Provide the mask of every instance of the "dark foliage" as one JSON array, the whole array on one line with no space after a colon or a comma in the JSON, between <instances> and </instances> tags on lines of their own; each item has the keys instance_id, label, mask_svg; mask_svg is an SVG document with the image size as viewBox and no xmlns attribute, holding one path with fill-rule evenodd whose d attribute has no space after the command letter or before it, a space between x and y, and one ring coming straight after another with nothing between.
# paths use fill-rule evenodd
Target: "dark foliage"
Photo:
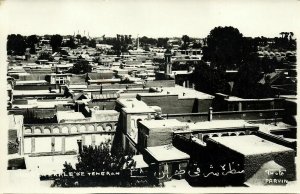
<instances>
[{"instance_id":1,"label":"dark foliage","mask_svg":"<svg viewBox=\"0 0 300 194\"><path fill-rule=\"evenodd\" d=\"M89 65L89 62L84 60L80 61L74 64L74 66L68 71L69 73L78 74L84 74L92 71L92 67L93 66Z\"/></svg>"},{"instance_id":2,"label":"dark foliage","mask_svg":"<svg viewBox=\"0 0 300 194\"><path fill-rule=\"evenodd\" d=\"M243 62L239 69L238 74L235 81L232 94L243 98L261 98L274 97L274 94L268 82L264 84L262 84L258 83L260 79L263 79L262 68L260 61L257 56L258 55L252 54L253 55L249 56L245 62Z\"/></svg>"},{"instance_id":3,"label":"dark foliage","mask_svg":"<svg viewBox=\"0 0 300 194\"><path fill-rule=\"evenodd\" d=\"M30 49L30 53L33 54L35 54L36 53L35 46L39 41L38 37L35 35L31 35L27 37L27 44Z\"/></svg>"},{"instance_id":4,"label":"dark foliage","mask_svg":"<svg viewBox=\"0 0 300 194\"><path fill-rule=\"evenodd\" d=\"M250 38L245 38L239 31L239 30L230 26L231 27L217 27L212 30L206 39L207 43L207 46L203 48L203 60L210 61L212 66L222 71L230 69L237 69L245 57L251 52L255 51L256 49L255 41Z\"/></svg>"},{"instance_id":5,"label":"dark foliage","mask_svg":"<svg viewBox=\"0 0 300 194\"><path fill-rule=\"evenodd\" d=\"M145 46L151 45L152 46L156 46L157 44L157 39L153 38L149 38L145 36L142 36L144 37L139 38L140 45L144 47Z\"/></svg>"},{"instance_id":6,"label":"dark foliage","mask_svg":"<svg viewBox=\"0 0 300 194\"><path fill-rule=\"evenodd\" d=\"M15 35L16 34L10 34L12 35L8 35L7 40L7 54L20 55L24 55L27 46L25 37L24 37L19 34Z\"/></svg>"},{"instance_id":7,"label":"dark foliage","mask_svg":"<svg viewBox=\"0 0 300 194\"><path fill-rule=\"evenodd\" d=\"M63 46L68 47L72 49L73 49L77 48L77 44L76 46L75 41L73 37L69 37L71 38L67 41L66 42Z\"/></svg>"},{"instance_id":8,"label":"dark foliage","mask_svg":"<svg viewBox=\"0 0 300 194\"><path fill-rule=\"evenodd\" d=\"M44 60L53 61L54 59L50 53L46 52L42 52L42 54L41 52L38 58L38 60Z\"/></svg>"},{"instance_id":9,"label":"dark foliage","mask_svg":"<svg viewBox=\"0 0 300 194\"><path fill-rule=\"evenodd\" d=\"M50 44L52 46L52 50L53 54L55 52L59 52L60 48L62 44L63 37L61 35L57 34L52 36L51 35Z\"/></svg>"},{"instance_id":10,"label":"dark foliage","mask_svg":"<svg viewBox=\"0 0 300 194\"><path fill-rule=\"evenodd\" d=\"M89 186L115 186L130 187L134 186L138 187L145 186L154 186L148 182L147 177L139 178L135 178L130 175L130 169L134 169L136 164L130 155L125 156L122 150L117 151L113 152L110 151L110 142L106 142L101 144L100 146L83 146L83 149L81 153L78 157L78 162L75 166L75 169L72 165L65 162L63 170L64 173L75 172L120 172L120 175L116 176L97 176L93 177L89 176L79 177L65 177L63 176L58 179L56 179L53 186L71 187L78 186L84 187Z\"/></svg>"},{"instance_id":11,"label":"dark foliage","mask_svg":"<svg viewBox=\"0 0 300 194\"><path fill-rule=\"evenodd\" d=\"M182 38L183 43L181 47L181 49L185 49L183 50L187 49L190 42L190 37L187 35L183 35Z\"/></svg>"},{"instance_id":12,"label":"dark foliage","mask_svg":"<svg viewBox=\"0 0 300 194\"><path fill-rule=\"evenodd\" d=\"M88 46L94 48L96 48L96 40L95 39L91 39L88 43Z\"/></svg>"},{"instance_id":13,"label":"dark foliage","mask_svg":"<svg viewBox=\"0 0 300 194\"><path fill-rule=\"evenodd\" d=\"M169 38L158 38L157 41L157 47L169 48L167 47L169 47L168 42Z\"/></svg>"},{"instance_id":14,"label":"dark foliage","mask_svg":"<svg viewBox=\"0 0 300 194\"><path fill-rule=\"evenodd\" d=\"M219 92L222 93L228 94L230 91L230 87L228 83L226 81L224 72L221 71L215 68L212 68L205 63L206 62L200 61L202 62L198 62L195 66L195 69L190 78L191 82L195 84L195 89L202 92L210 94L214 94Z\"/></svg>"}]
</instances>

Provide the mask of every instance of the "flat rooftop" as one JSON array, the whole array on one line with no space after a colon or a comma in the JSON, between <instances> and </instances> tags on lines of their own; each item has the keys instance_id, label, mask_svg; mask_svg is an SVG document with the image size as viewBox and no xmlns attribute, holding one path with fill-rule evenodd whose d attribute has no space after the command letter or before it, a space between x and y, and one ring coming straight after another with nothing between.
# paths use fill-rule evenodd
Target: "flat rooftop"
<instances>
[{"instance_id":1,"label":"flat rooftop","mask_svg":"<svg viewBox=\"0 0 300 194\"><path fill-rule=\"evenodd\" d=\"M58 123L68 121L74 121L83 120L85 119L84 115L80 112L68 111L57 111L57 117Z\"/></svg>"},{"instance_id":2,"label":"flat rooftop","mask_svg":"<svg viewBox=\"0 0 300 194\"><path fill-rule=\"evenodd\" d=\"M151 112L155 112L153 108L150 108L147 104L142 101L137 100L135 97L133 98L118 98L117 101L123 108L124 106L123 110L128 113L136 113Z\"/></svg>"},{"instance_id":3,"label":"flat rooftop","mask_svg":"<svg viewBox=\"0 0 300 194\"><path fill-rule=\"evenodd\" d=\"M269 98L253 99L247 99L241 98L234 96L229 96L223 100L226 100L224 101L235 102L259 102L268 101L272 101L275 99L273 98Z\"/></svg>"},{"instance_id":4,"label":"flat rooftop","mask_svg":"<svg viewBox=\"0 0 300 194\"><path fill-rule=\"evenodd\" d=\"M187 154L179 150L172 145L162 145L164 146L147 147L145 150L151 155L158 161L164 161L179 160L190 159L190 156Z\"/></svg>"},{"instance_id":5,"label":"flat rooftop","mask_svg":"<svg viewBox=\"0 0 300 194\"><path fill-rule=\"evenodd\" d=\"M217 137L213 137L208 140L228 148L244 155L253 155L269 153L277 153L281 152L294 151L293 149L277 144L254 135L247 135L243 136L233 136Z\"/></svg>"},{"instance_id":6,"label":"flat rooftop","mask_svg":"<svg viewBox=\"0 0 300 194\"><path fill-rule=\"evenodd\" d=\"M197 98L198 99L213 99L214 97L214 96L201 92L195 90L191 88L187 88L177 85L174 86L176 87L152 87L151 89L156 91L158 92L150 93L139 93L139 95L144 96L152 96L171 95L178 95L178 98L181 99Z\"/></svg>"},{"instance_id":7,"label":"flat rooftop","mask_svg":"<svg viewBox=\"0 0 300 194\"><path fill-rule=\"evenodd\" d=\"M72 90L73 89L87 89L87 85L83 84L71 84L68 86L69 88L70 89Z\"/></svg>"},{"instance_id":8,"label":"flat rooftop","mask_svg":"<svg viewBox=\"0 0 300 194\"><path fill-rule=\"evenodd\" d=\"M143 125L149 129L155 130L159 129L170 128L187 128L187 124L179 121L175 119L169 119L165 120L146 120L139 122Z\"/></svg>"},{"instance_id":9,"label":"flat rooftop","mask_svg":"<svg viewBox=\"0 0 300 194\"><path fill-rule=\"evenodd\" d=\"M193 130L203 130L216 129L220 129L225 128L223 129L230 128L239 128L254 127L254 125L250 124L243 120L211 120L213 121L208 121L193 123L186 123L192 131Z\"/></svg>"},{"instance_id":10,"label":"flat rooftop","mask_svg":"<svg viewBox=\"0 0 300 194\"><path fill-rule=\"evenodd\" d=\"M140 107L138 108L148 107L147 104L142 101L140 101L135 98L121 98L116 101L123 106L125 108L129 108Z\"/></svg>"},{"instance_id":11,"label":"flat rooftop","mask_svg":"<svg viewBox=\"0 0 300 194\"><path fill-rule=\"evenodd\" d=\"M53 95L60 94L59 91L59 89L52 89L50 94L49 90L14 90L13 93L14 97L16 95Z\"/></svg>"},{"instance_id":12,"label":"flat rooftop","mask_svg":"<svg viewBox=\"0 0 300 194\"><path fill-rule=\"evenodd\" d=\"M45 80L27 80L25 81L16 81L16 85L33 84L44 84L49 83Z\"/></svg>"}]
</instances>

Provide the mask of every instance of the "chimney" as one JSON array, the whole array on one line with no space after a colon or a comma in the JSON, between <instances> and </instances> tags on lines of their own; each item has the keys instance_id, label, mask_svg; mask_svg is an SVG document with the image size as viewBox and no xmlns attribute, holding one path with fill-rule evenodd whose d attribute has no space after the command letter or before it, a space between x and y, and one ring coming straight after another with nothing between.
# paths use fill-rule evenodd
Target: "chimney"
<instances>
[{"instance_id":1,"label":"chimney","mask_svg":"<svg viewBox=\"0 0 300 194\"><path fill-rule=\"evenodd\" d=\"M213 108L211 107L209 107L208 116L208 121L212 121L213 117L212 119L213 113Z\"/></svg>"},{"instance_id":2,"label":"chimney","mask_svg":"<svg viewBox=\"0 0 300 194\"><path fill-rule=\"evenodd\" d=\"M148 113L147 118L149 120L151 120L151 115L152 114Z\"/></svg>"},{"instance_id":3,"label":"chimney","mask_svg":"<svg viewBox=\"0 0 300 194\"><path fill-rule=\"evenodd\" d=\"M82 140L77 140L78 147L79 153L80 155L82 152Z\"/></svg>"}]
</instances>

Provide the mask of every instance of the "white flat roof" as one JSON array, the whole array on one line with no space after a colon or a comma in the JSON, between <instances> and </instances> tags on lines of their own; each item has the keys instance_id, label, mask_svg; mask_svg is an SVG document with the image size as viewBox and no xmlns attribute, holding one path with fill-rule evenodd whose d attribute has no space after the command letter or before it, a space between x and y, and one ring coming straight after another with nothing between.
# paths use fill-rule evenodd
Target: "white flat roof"
<instances>
[{"instance_id":1,"label":"white flat roof","mask_svg":"<svg viewBox=\"0 0 300 194\"><path fill-rule=\"evenodd\" d=\"M187 88L177 85L174 86L176 87L153 87L151 88L158 91L158 93L142 93L139 95L153 95L151 96L160 95L178 95L178 98L181 99L191 98L204 99L213 99L214 97L214 96L201 92L195 90L191 88Z\"/></svg>"},{"instance_id":2,"label":"white flat roof","mask_svg":"<svg viewBox=\"0 0 300 194\"><path fill-rule=\"evenodd\" d=\"M70 84L69 87L69 89L87 89L87 85L82 85L84 84L81 85L77 84L79 85Z\"/></svg>"},{"instance_id":3,"label":"white flat roof","mask_svg":"<svg viewBox=\"0 0 300 194\"><path fill-rule=\"evenodd\" d=\"M146 103L142 101L140 101L135 98L121 98L117 100L124 108L144 108L148 107Z\"/></svg>"},{"instance_id":4,"label":"white flat roof","mask_svg":"<svg viewBox=\"0 0 300 194\"><path fill-rule=\"evenodd\" d=\"M166 120L145 120L141 121L141 125L142 124L149 129L156 129L167 128L178 127L182 127L186 128L187 126L188 125L175 119L168 119Z\"/></svg>"},{"instance_id":5,"label":"white flat roof","mask_svg":"<svg viewBox=\"0 0 300 194\"><path fill-rule=\"evenodd\" d=\"M224 146L228 148L244 155L252 155L270 153L274 153L290 151L294 151L293 149L277 144L254 135L247 135L243 136L234 136L214 137L210 138L215 142Z\"/></svg>"},{"instance_id":6,"label":"white flat roof","mask_svg":"<svg viewBox=\"0 0 300 194\"><path fill-rule=\"evenodd\" d=\"M137 107L135 108L123 108L123 110L127 113L153 113L156 111L151 108L147 107Z\"/></svg>"},{"instance_id":7,"label":"white flat roof","mask_svg":"<svg viewBox=\"0 0 300 194\"><path fill-rule=\"evenodd\" d=\"M253 126L254 125L250 124L243 120L211 120L213 121L208 121L193 123L187 123L187 124L191 130L203 129L204 130L209 129L232 128L241 128L249 126Z\"/></svg>"},{"instance_id":8,"label":"white flat roof","mask_svg":"<svg viewBox=\"0 0 300 194\"><path fill-rule=\"evenodd\" d=\"M172 145L162 145L164 146L147 147L146 150L150 154L158 161L165 161L176 160L189 159L190 157L189 155L179 150Z\"/></svg>"},{"instance_id":9,"label":"white flat roof","mask_svg":"<svg viewBox=\"0 0 300 194\"><path fill-rule=\"evenodd\" d=\"M84 115L80 112L68 111L57 111L57 118L58 122L61 122L63 120L67 121L68 120L81 120L85 119Z\"/></svg>"},{"instance_id":10,"label":"white flat roof","mask_svg":"<svg viewBox=\"0 0 300 194\"><path fill-rule=\"evenodd\" d=\"M30 84L28 83L32 84L47 83L47 81L45 80L29 80L25 81L16 81L16 85L23 84Z\"/></svg>"},{"instance_id":11,"label":"white flat roof","mask_svg":"<svg viewBox=\"0 0 300 194\"><path fill-rule=\"evenodd\" d=\"M53 94L58 94L59 92L59 90L57 89L52 89L52 92L57 92L55 93L50 93L49 90L14 90L13 93L15 95L39 95L46 94L44 95Z\"/></svg>"}]
</instances>

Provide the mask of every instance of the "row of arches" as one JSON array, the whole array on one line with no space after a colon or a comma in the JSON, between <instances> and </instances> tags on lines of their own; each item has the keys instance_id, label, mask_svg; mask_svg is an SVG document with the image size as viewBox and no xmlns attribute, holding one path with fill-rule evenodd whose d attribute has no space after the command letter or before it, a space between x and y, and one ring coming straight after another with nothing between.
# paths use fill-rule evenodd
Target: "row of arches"
<instances>
[{"instance_id":1,"label":"row of arches","mask_svg":"<svg viewBox=\"0 0 300 194\"><path fill-rule=\"evenodd\" d=\"M117 123L104 123L106 124L86 125L73 125L75 124L69 125L51 126L24 126L24 133L27 134L59 134L64 133L62 134L72 133L91 132L106 132L115 131L117 127Z\"/></svg>"},{"instance_id":2,"label":"row of arches","mask_svg":"<svg viewBox=\"0 0 300 194\"><path fill-rule=\"evenodd\" d=\"M236 132L230 132L216 133L212 133L202 134L202 138L203 142L206 142L208 138L215 137L233 136L238 136L247 135L245 131L240 131ZM250 135L254 133L255 132L251 131L248 134Z\"/></svg>"}]
</instances>

